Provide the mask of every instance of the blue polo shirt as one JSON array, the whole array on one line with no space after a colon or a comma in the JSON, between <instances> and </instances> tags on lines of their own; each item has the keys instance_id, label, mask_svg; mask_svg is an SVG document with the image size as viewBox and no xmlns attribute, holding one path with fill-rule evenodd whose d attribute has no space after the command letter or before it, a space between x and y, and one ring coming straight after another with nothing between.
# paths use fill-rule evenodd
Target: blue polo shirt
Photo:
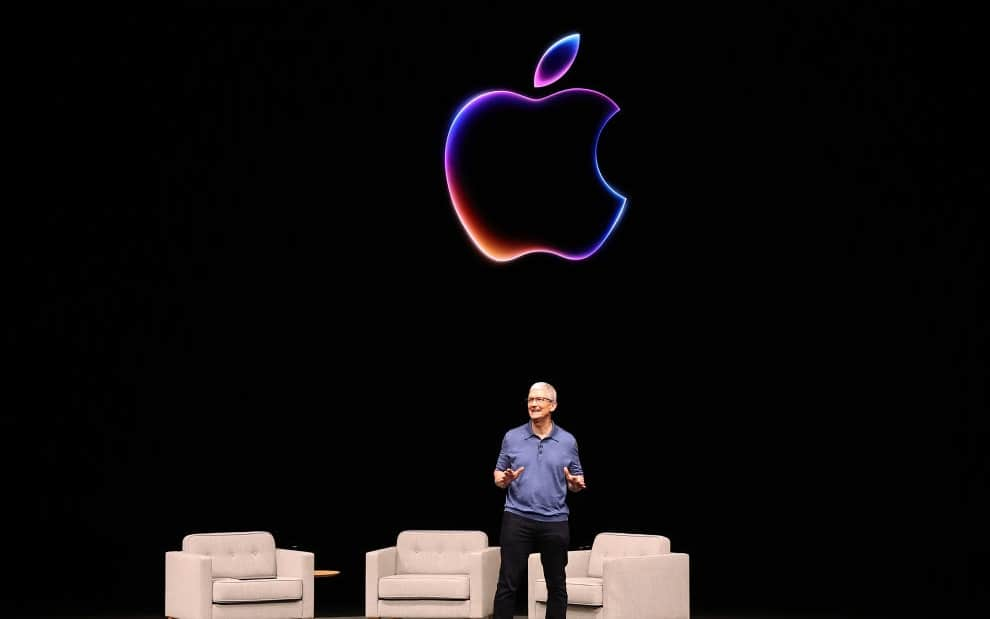
<instances>
[{"instance_id":1,"label":"blue polo shirt","mask_svg":"<svg viewBox=\"0 0 990 619\"><path fill-rule=\"evenodd\" d=\"M531 422L509 430L504 436L496 465L497 470L525 468L521 475L508 485L504 510L533 520L548 522L559 522L568 520L569 509L566 503L567 485L563 468L567 466L572 475L583 475L583 469L579 459L577 443L573 435L554 423L550 435L541 440L533 431Z\"/></svg>"}]
</instances>

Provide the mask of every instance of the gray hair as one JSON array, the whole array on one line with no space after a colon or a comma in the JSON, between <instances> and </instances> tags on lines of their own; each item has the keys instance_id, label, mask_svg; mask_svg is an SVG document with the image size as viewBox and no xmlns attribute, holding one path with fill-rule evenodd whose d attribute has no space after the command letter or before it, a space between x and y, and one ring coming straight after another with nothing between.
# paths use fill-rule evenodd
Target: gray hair
<instances>
[{"instance_id":1,"label":"gray hair","mask_svg":"<svg viewBox=\"0 0 990 619\"><path fill-rule=\"evenodd\" d=\"M542 388L548 391L551 397L552 401L557 402L557 395L556 390L550 383L540 381L533 384L530 388L530 392L536 388Z\"/></svg>"}]
</instances>

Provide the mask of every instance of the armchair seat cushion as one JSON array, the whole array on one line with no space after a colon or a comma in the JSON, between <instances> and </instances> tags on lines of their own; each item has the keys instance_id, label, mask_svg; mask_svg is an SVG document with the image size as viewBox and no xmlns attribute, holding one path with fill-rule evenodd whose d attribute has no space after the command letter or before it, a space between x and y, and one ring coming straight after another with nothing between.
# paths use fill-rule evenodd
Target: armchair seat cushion
<instances>
[{"instance_id":1,"label":"armchair seat cushion","mask_svg":"<svg viewBox=\"0 0 990 619\"><path fill-rule=\"evenodd\" d=\"M378 595L380 599L423 599L446 600L470 600L470 577L466 574L415 574L401 574L382 577L379 582L379 590Z\"/></svg>"},{"instance_id":2,"label":"armchair seat cushion","mask_svg":"<svg viewBox=\"0 0 990 619\"><path fill-rule=\"evenodd\" d=\"M301 600L303 596L303 583L301 578L277 577L278 578L248 579L221 578L213 580L213 602L217 604L232 604L245 603L295 601Z\"/></svg>"},{"instance_id":3,"label":"armchair seat cushion","mask_svg":"<svg viewBox=\"0 0 990 619\"><path fill-rule=\"evenodd\" d=\"M569 605L575 605L601 607L603 603L603 579L595 577L570 577L565 580ZM535 582L534 595L536 601L546 603L548 598L545 578L537 578Z\"/></svg>"}]
</instances>

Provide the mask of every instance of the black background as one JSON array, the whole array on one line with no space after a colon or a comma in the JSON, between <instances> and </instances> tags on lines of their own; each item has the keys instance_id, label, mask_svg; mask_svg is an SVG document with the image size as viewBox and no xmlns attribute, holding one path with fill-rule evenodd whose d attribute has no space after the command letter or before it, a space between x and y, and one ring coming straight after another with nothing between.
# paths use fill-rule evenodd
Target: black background
<instances>
[{"instance_id":1,"label":"black background","mask_svg":"<svg viewBox=\"0 0 990 619\"><path fill-rule=\"evenodd\" d=\"M943 615L986 603L987 532L985 227L984 48L972 17L895 6L634 8L612 3L592 9L517 5L438 9L367 6L284 12L200 11L124 15L82 12L41 19L20 99L36 112L25 126L34 136L20 158L37 174L32 191L9 206L14 268L7 285L15 312L7 326L12 398L2 414L7 478L9 600L20 613L161 612L164 556L189 532L264 529L281 545L315 551L317 567L343 570L337 579L316 582L318 612L363 612L364 555L409 528L482 529L496 545L502 498L490 478L503 431L525 421L525 390L537 379L556 384L561 402L555 420L578 437L590 489L571 498L573 547L588 545L598 531L660 532L691 557L693 611ZM609 94L622 108L602 136L598 156L606 179L630 200L625 218L600 252L579 263L540 254L497 265L471 246L450 205L441 161L449 118L470 94L503 87L535 97L531 76L545 47L571 31L583 34L575 65L555 87L589 87Z\"/></svg>"}]
</instances>

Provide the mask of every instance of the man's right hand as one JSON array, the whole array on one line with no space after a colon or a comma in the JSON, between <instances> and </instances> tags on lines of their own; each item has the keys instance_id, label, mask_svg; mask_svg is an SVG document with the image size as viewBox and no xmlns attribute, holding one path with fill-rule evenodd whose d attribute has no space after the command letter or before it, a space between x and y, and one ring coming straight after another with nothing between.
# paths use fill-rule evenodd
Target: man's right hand
<instances>
[{"instance_id":1,"label":"man's right hand","mask_svg":"<svg viewBox=\"0 0 990 619\"><path fill-rule=\"evenodd\" d=\"M497 470L494 472L495 482L496 485L501 488L507 488L509 484L521 475L525 468L523 465L516 470L509 468L504 471Z\"/></svg>"}]
</instances>

